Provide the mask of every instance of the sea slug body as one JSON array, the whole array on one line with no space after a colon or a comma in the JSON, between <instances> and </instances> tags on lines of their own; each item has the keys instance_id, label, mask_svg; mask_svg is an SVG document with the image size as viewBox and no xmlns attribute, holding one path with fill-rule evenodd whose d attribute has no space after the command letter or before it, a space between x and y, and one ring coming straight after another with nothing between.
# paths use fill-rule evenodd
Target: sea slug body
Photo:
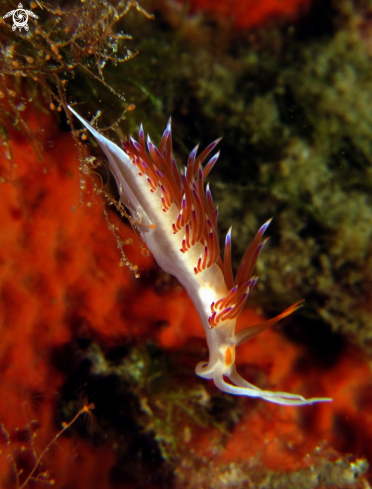
<instances>
[{"instance_id":1,"label":"sea slug body","mask_svg":"<svg viewBox=\"0 0 372 489\"><path fill-rule=\"evenodd\" d=\"M249 327L235 334L236 321L258 279L252 273L259 254L267 241L262 239L270 221L262 225L243 257L237 273L234 279L231 264L231 227L227 234L223 261L220 255L217 227L218 207L214 206L209 185L204 185L205 180L218 158L219 152L211 156L219 140L214 141L197 157L198 146L191 151L184 172L180 172L173 157L171 131L171 124L169 120L157 149L148 136L146 142L142 125L139 129L139 142L131 138L123 144L123 149L103 136L70 107L71 111L93 135L108 158L110 169L114 175L122 203L126 206L144 241L160 267L177 278L188 293L196 308L205 331L209 352L209 361L198 363L195 374L207 379L213 379L216 386L223 391L232 394L254 397L285 405L303 405L332 400L328 398L314 398L306 399L300 395L262 390L243 379L238 373L235 366L235 348L252 338L301 307L302 301L294 304L276 317L261 324Z\"/></svg>"}]
</instances>

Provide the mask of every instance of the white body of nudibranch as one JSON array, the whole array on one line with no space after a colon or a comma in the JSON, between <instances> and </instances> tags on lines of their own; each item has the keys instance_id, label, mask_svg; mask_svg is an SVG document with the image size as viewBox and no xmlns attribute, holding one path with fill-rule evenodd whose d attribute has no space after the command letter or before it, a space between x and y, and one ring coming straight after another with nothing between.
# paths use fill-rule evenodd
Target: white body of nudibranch
<instances>
[{"instance_id":1,"label":"white body of nudibranch","mask_svg":"<svg viewBox=\"0 0 372 489\"><path fill-rule=\"evenodd\" d=\"M237 275L234 280L231 265L231 227L227 234L223 262L220 256L217 232L217 221L218 209L214 207L209 186L204 187L204 180L218 159L219 153L211 157L206 165L201 166L220 140L214 141L197 157L198 146L191 152L184 172L180 172L173 157L170 121L167 126L158 148L147 138L146 145L142 125L139 132L139 143L132 138L124 144L122 149L102 135L70 107L71 111L93 135L109 160L109 165L117 184L122 202L128 210L148 248L161 268L176 277L187 291L197 310L205 331L209 352L209 362L199 362L196 368L197 375L209 379L213 379L216 386L226 393L261 398L275 403L287 405L302 405L331 400L327 398L316 398L306 399L300 395L262 390L246 381L237 373L235 365L235 347L250 339L288 315L302 305L302 301L295 304L276 317L261 324L249 327L235 335L236 320L257 280L252 274L258 255L265 243L262 237L270 222L264 224L243 256ZM225 377L231 381L226 383Z\"/></svg>"}]
</instances>

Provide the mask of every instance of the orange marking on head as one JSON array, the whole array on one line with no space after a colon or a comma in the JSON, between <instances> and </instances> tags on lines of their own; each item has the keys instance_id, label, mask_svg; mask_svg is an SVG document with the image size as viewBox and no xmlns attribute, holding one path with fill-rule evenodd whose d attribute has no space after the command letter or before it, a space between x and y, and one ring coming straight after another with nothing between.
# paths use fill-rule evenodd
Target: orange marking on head
<instances>
[{"instance_id":1,"label":"orange marking on head","mask_svg":"<svg viewBox=\"0 0 372 489\"><path fill-rule=\"evenodd\" d=\"M231 365L233 361L233 357L232 353L231 348L227 348L225 352L225 362L226 366L230 366Z\"/></svg>"}]
</instances>

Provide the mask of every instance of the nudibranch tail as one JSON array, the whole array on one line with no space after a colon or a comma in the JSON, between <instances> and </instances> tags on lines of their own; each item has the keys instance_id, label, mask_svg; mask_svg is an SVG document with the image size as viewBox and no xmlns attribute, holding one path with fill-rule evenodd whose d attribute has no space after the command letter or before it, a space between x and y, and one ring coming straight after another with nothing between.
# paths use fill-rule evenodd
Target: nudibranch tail
<instances>
[{"instance_id":1,"label":"nudibranch tail","mask_svg":"<svg viewBox=\"0 0 372 489\"><path fill-rule=\"evenodd\" d=\"M122 149L101 134L70 107L68 107L97 140L107 157L118 187L121 202L127 207L143 240L159 265L167 272L175 276L187 291L197 310L204 328L209 349L209 362L199 362L196 368L197 375L212 380L223 391L231 394L255 397L279 404L292 405L301 405L332 400L327 398L314 398L306 399L300 395L262 390L246 381L237 372L235 366L235 347L247 341L298 309L304 301L299 301L274 318L262 323L245 329L235 335L236 321L258 279L252 274L259 255L267 241L263 236L272 219L262 225L242 259L235 278L232 270L231 228L227 231L223 261L221 257L217 230L218 206L214 205L209 185L204 182L219 157L219 152L213 153L220 139L215 140L198 155L199 145L191 151L185 169L180 172L173 155L170 119L157 148L140 125L138 141L131 137L124 143Z\"/></svg>"}]
</instances>

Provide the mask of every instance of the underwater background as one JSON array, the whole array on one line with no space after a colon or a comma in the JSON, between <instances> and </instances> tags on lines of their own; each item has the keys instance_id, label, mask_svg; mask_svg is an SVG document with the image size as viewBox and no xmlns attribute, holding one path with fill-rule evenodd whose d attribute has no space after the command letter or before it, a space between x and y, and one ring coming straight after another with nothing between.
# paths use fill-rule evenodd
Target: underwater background
<instances>
[{"instance_id":1,"label":"underwater background","mask_svg":"<svg viewBox=\"0 0 372 489\"><path fill-rule=\"evenodd\" d=\"M34 0L22 7L38 16L28 18L28 30L13 28L13 16L3 17L20 6L15 1L0 0L0 482L1 488L130 488L252 488L369 488L372 482L372 204L372 0L184 0L65 1L50 3ZM333 398L333 402L296 408L274 405L261 400L229 396L194 374L195 365L209 356L203 331L193 304L175 278L160 270L117 207L118 194L102 153L67 110L67 104L73 104L76 111L117 142L137 133L140 122L157 144L171 115L175 156L179 165L184 165L192 148L200 141L202 148L221 135L221 157L208 178L215 202L219 204L220 246L229 227L233 226L233 264L235 268L258 227L271 217L270 239L255 268L260 279L238 323L240 329L276 315L297 301L305 298L305 306L237 350L237 364L242 375L260 388Z\"/></svg>"}]
</instances>

